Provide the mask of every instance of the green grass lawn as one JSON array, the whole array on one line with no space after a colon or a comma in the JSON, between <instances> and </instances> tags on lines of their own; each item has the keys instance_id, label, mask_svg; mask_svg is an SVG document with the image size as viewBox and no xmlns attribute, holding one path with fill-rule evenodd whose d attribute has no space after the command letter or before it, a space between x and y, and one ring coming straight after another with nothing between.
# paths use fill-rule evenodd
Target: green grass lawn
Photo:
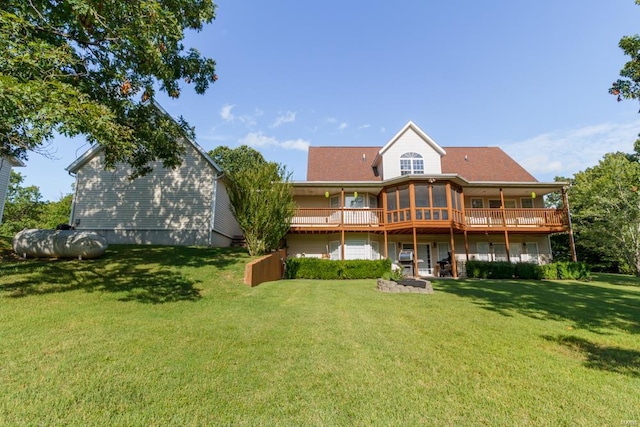
<instances>
[{"instance_id":1,"label":"green grass lawn","mask_svg":"<svg viewBox=\"0 0 640 427\"><path fill-rule=\"evenodd\" d=\"M0 250L0 425L306 425L593 426L640 425L640 280L628 276L596 275L592 282L456 280L434 280L435 295L378 293L373 280L335 282L303 280L271 282L252 289L242 285L243 265L251 258L242 251L227 249L113 246L101 259L80 261L18 261Z\"/></svg>"}]
</instances>

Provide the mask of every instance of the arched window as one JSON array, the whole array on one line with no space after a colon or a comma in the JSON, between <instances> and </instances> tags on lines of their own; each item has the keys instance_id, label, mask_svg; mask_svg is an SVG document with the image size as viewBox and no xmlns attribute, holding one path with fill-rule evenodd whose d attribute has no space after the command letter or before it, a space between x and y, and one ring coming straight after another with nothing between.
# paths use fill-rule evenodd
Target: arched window
<instances>
[{"instance_id":1,"label":"arched window","mask_svg":"<svg viewBox=\"0 0 640 427\"><path fill-rule=\"evenodd\" d=\"M413 152L408 152L401 155L400 160L400 167L401 175L416 174L424 174L424 163L423 158L420 154Z\"/></svg>"}]
</instances>

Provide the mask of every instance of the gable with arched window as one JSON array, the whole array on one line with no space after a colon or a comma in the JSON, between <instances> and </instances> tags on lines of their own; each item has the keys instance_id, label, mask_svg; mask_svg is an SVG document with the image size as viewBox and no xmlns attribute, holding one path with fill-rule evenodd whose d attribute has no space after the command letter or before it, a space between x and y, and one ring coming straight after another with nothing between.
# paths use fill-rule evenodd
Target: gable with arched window
<instances>
[{"instance_id":1,"label":"gable with arched window","mask_svg":"<svg viewBox=\"0 0 640 427\"><path fill-rule=\"evenodd\" d=\"M408 152L401 155L400 160L400 167L401 175L418 174L424 174L424 160L421 154L414 152Z\"/></svg>"}]
</instances>

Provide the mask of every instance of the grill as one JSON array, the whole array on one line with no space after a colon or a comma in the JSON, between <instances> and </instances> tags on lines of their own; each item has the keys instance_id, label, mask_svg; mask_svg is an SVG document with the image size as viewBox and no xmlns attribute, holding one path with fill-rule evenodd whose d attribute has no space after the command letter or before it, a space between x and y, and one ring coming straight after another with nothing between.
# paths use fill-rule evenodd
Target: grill
<instances>
[{"instance_id":1,"label":"grill","mask_svg":"<svg viewBox=\"0 0 640 427\"><path fill-rule=\"evenodd\" d=\"M415 277L414 271L414 267L413 263L414 257L414 251L410 249L402 249L398 254L398 261L402 268L403 276L408 277Z\"/></svg>"}]
</instances>

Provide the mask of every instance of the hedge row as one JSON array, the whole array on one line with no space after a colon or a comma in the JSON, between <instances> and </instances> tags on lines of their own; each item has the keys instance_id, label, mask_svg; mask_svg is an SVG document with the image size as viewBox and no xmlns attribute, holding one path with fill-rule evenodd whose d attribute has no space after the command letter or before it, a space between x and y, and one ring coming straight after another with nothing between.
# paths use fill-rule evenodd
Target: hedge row
<instances>
[{"instance_id":1,"label":"hedge row","mask_svg":"<svg viewBox=\"0 0 640 427\"><path fill-rule=\"evenodd\" d=\"M321 279L325 280L348 279L369 279L381 277L389 274L391 267L391 263L388 259L372 261L370 260L330 260L314 258L291 258L286 261L285 279Z\"/></svg>"},{"instance_id":2,"label":"hedge row","mask_svg":"<svg viewBox=\"0 0 640 427\"><path fill-rule=\"evenodd\" d=\"M492 262L471 260L466 262L466 269L467 277L472 278L508 279L515 278L531 280L550 279L562 279L587 280L590 274L590 270L587 264L582 262L560 262L543 265L528 263Z\"/></svg>"}]
</instances>

